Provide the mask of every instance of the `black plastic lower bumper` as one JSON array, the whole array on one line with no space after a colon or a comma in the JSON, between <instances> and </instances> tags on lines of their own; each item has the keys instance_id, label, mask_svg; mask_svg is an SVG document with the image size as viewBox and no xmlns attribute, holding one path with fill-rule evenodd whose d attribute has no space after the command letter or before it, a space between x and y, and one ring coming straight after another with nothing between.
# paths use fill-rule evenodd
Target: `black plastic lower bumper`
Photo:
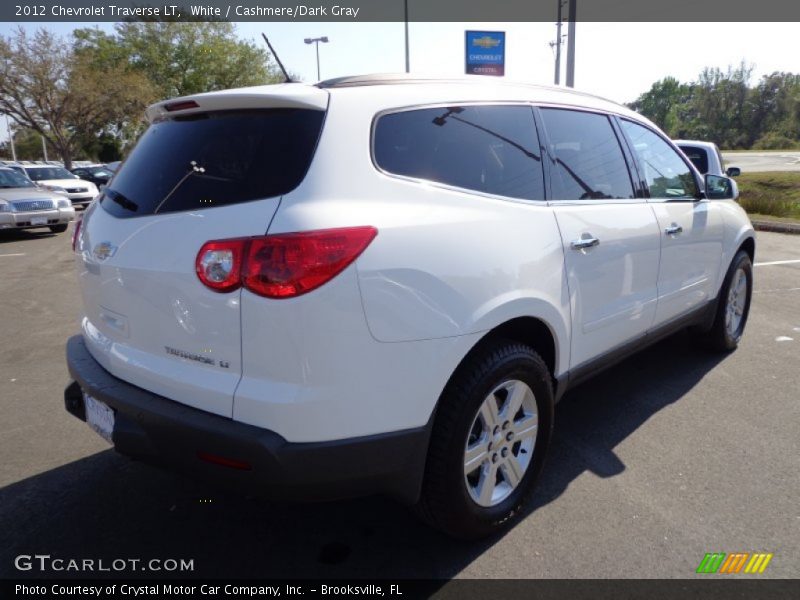
<instances>
[{"instance_id":1,"label":"black plastic lower bumper","mask_svg":"<svg viewBox=\"0 0 800 600\"><path fill-rule=\"evenodd\" d=\"M67 364L73 381L65 390L65 408L76 417L86 421L83 391L114 409L115 421L112 437L117 452L133 458L193 475L223 486L273 499L312 501L385 493L410 503L416 502L419 494L431 427L426 427L352 439L313 443L290 443L275 432L241 423L178 403L127 383L111 375L93 359L81 336L74 336L67 342Z\"/></svg>"}]
</instances>

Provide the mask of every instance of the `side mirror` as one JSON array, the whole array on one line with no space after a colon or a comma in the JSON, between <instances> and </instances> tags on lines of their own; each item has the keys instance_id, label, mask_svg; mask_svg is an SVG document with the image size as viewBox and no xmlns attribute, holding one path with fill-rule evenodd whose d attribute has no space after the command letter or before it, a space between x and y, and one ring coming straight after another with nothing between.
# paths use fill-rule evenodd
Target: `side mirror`
<instances>
[{"instance_id":1,"label":"side mirror","mask_svg":"<svg viewBox=\"0 0 800 600\"><path fill-rule=\"evenodd\" d=\"M731 167L727 168L726 173L728 177L736 177L740 175L741 173L741 169L737 167Z\"/></svg>"},{"instance_id":2,"label":"side mirror","mask_svg":"<svg viewBox=\"0 0 800 600\"><path fill-rule=\"evenodd\" d=\"M735 200L739 197L738 187L735 181L729 177L705 174L705 197L711 200L718 200L731 199Z\"/></svg>"}]
</instances>

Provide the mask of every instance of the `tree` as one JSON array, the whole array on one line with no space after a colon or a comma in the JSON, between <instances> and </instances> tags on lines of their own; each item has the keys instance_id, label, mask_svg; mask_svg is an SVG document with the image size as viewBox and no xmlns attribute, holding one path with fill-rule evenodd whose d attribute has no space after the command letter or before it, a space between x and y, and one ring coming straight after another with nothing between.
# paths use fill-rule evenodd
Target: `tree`
<instances>
[{"instance_id":1,"label":"tree","mask_svg":"<svg viewBox=\"0 0 800 600\"><path fill-rule=\"evenodd\" d=\"M746 102L748 98L748 85L753 68L742 62L738 68L728 68L726 73L717 68L707 68L703 70L694 86L693 102L698 120L706 126L708 132L705 137L726 148L736 148L748 145L745 122L747 118L746 111Z\"/></svg>"},{"instance_id":2,"label":"tree","mask_svg":"<svg viewBox=\"0 0 800 600\"><path fill-rule=\"evenodd\" d=\"M705 68L694 82L685 84L669 77L654 83L648 91L642 94L628 106L654 121L672 138L712 140L724 148L749 148L786 149L800 146L800 75L778 72L763 76L755 87L749 86L753 68L743 61L737 68L730 67L724 72L717 68Z\"/></svg>"},{"instance_id":3,"label":"tree","mask_svg":"<svg viewBox=\"0 0 800 600\"><path fill-rule=\"evenodd\" d=\"M161 99L230 88L271 83L283 80L263 48L237 38L234 24L226 22L188 22L160 21L156 22L121 22L115 25L115 34L108 34L97 29L81 29L74 32L78 54L86 56L96 68L125 61L129 67L145 76L156 89Z\"/></svg>"},{"instance_id":4,"label":"tree","mask_svg":"<svg viewBox=\"0 0 800 600\"><path fill-rule=\"evenodd\" d=\"M120 123L138 117L154 96L151 84L140 73L111 64L99 66L76 54L71 44L44 29L37 30L31 37L20 27L13 36L0 38L0 111L7 113L18 125L41 134L60 155L68 169L82 139L89 135L99 135L108 129L111 124Z\"/></svg>"},{"instance_id":5,"label":"tree","mask_svg":"<svg viewBox=\"0 0 800 600\"><path fill-rule=\"evenodd\" d=\"M654 83L649 91L639 96L637 100L630 105L633 109L647 117L663 129L668 130L670 126L677 127L675 106L686 103L690 96L690 87L681 83L673 77L667 77Z\"/></svg>"},{"instance_id":6,"label":"tree","mask_svg":"<svg viewBox=\"0 0 800 600\"><path fill-rule=\"evenodd\" d=\"M749 117L752 124L750 141L755 147L767 149L772 148L787 148L796 144L800 136L800 76L790 73L776 72L768 75L764 75L756 87L751 90L749 102Z\"/></svg>"}]
</instances>

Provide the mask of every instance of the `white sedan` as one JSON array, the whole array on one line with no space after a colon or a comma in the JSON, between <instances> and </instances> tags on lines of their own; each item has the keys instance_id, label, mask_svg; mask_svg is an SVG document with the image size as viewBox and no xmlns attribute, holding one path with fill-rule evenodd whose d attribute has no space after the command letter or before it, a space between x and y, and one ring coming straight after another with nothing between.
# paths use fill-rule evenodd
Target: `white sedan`
<instances>
[{"instance_id":1,"label":"white sedan","mask_svg":"<svg viewBox=\"0 0 800 600\"><path fill-rule=\"evenodd\" d=\"M69 198L73 206L87 206L99 192L95 184L81 179L63 167L48 165L25 165L25 171L28 177L39 186L53 192L61 194Z\"/></svg>"}]
</instances>

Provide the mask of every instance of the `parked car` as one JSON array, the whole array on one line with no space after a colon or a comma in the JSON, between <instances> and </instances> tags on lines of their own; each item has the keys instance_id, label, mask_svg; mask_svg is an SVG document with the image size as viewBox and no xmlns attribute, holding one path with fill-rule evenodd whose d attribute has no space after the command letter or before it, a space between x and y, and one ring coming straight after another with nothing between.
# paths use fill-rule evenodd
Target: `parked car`
<instances>
[{"instance_id":1,"label":"parked car","mask_svg":"<svg viewBox=\"0 0 800 600\"><path fill-rule=\"evenodd\" d=\"M25 177L29 179L25 171L24 167L20 164L16 162L12 161L0 161L0 166L9 168L19 173Z\"/></svg>"},{"instance_id":2,"label":"parked car","mask_svg":"<svg viewBox=\"0 0 800 600\"><path fill-rule=\"evenodd\" d=\"M735 177L741 174L740 168L736 167L732 167L724 168L724 162L721 152L716 144L711 142L695 140L675 140L675 143L684 153L703 175L709 173L715 175L726 175L729 177Z\"/></svg>"},{"instance_id":3,"label":"parked car","mask_svg":"<svg viewBox=\"0 0 800 600\"><path fill-rule=\"evenodd\" d=\"M50 165L24 165L25 171L29 178L38 185L50 191L62 194L69 198L74 206L87 206L99 192L95 184L81 179L62 167Z\"/></svg>"},{"instance_id":4,"label":"parked car","mask_svg":"<svg viewBox=\"0 0 800 600\"><path fill-rule=\"evenodd\" d=\"M550 441L555 403L569 388L641 348L690 325L703 342L723 352L735 349L743 334L752 295L754 230L736 199L737 185L725 176L701 175L657 126L623 106L567 89L469 80L445 81L368 76L202 94L161 102L146 110L151 124L112 181L86 212L74 243L84 310L80 333L67 343L67 362L73 381L65 391L66 407L129 456L276 498L318 500L382 492L416 505L426 521L457 537L474 538L497 532L525 514Z\"/></svg>"},{"instance_id":5,"label":"parked car","mask_svg":"<svg viewBox=\"0 0 800 600\"><path fill-rule=\"evenodd\" d=\"M61 233L67 230L69 222L75 219L75 211L68 198L40 190L33 182L10 167L0 167L0 230L47 227L54 233Z\"/></svg>"},{"instance_id":6,"label":"parked car","mask_svg":"<svg viewBox=\"0 0 800 600\"><path fill-rule=\"evenodd\" d=\"M91 165L89 166L84 166L71 169L71 173L81 179L95 184L101 190L113 176L113 172L104 165Z\"/></svg>"}]
</instances>

